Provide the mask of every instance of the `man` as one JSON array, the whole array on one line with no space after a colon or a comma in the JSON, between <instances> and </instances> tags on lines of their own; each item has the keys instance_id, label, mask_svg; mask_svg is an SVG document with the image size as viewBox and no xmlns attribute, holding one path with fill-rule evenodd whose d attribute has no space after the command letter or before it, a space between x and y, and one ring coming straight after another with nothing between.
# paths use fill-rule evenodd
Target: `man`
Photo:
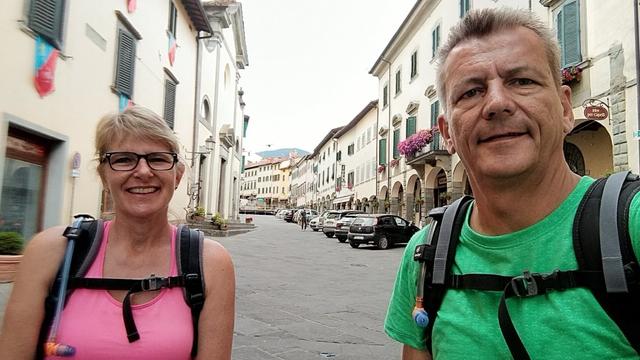
<instances>
[{"instance_id":1,"label":"man","mask_svg":"<svg viewBox=\"0 0 640 360\"><path fill-rule=\"evenodd\" d=\"M456 274L496 274L515 276L527 269L532 272L549 273L556 269L577 269L577 264L572 244L573 219L579 203L593 179L572 174L563 156L563 140L574 126L570 87L561 85L558 46L550 30L528 12L510 9L488 9L469 13L454 29L439 52L437 79L438 93L445 112L438 119L439 130L450 154L458 153L465 167L475 198L462 228L452 270ZM510 303L511 320L532 359L601 358L636 358L637 354L587 288L575 288ZM449 358L499 359L512 358L498 324L498 305L502 294L496 291L448 290L437 314L428 314L434 323L431 341L434 358ZM424 330L413 323L412 312L415 302L419 263L413 260L414 248L425 240L427 228L415 234L408 245L399 268L385 323L386 334L403 344L402 360L431 359L431 354L426 350ZM636 196L632 202L629 222L631 238L637 255L640 248L640 197Z\"/></svg>"},{"instance_id":2,"label":"man","mask_svg":"<svg viewBox=\"0 0 640 360\"><path fill-rule=\"evenodd\" d=\"M306 230L307 226L307 219L306 210L301 208L300 213L301 229L302 231Z\"/></svg>"}]
</instances>

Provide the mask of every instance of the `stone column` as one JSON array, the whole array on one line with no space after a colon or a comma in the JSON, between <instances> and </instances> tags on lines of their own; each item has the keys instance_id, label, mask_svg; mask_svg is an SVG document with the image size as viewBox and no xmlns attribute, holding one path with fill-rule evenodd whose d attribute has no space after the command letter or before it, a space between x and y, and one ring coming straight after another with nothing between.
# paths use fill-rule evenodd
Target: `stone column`
<instances>
[{"instance_id":1,"label":"stone column","mask_svg":"<svg viewBox=\"0 0 640 360\"><path fill-rule=\"evenodd\" d=\"M384 213L386 212L385 207L384 199L378 199L378 207L377 212L380 213Z\"/></svg>"},{"instance_id":2,"label":"stone column","mask_svg":"<svg viewBox=\"0 0 640 360\"><path fill-rule=\"evenodd\" d=\"M432 209L435 207L435 200L433 194L434 193L433 188L429 188L425 187L422 190L424 202L423 204L422 211L423 212L422 217L423 224L426 224L427 213Z\"/></svg>"},{"instance_id":3,"label":"stone column","mask_svg":"<svg viewBox=\"0 0 640 360\"><path fill-rule=\"evenodd\" d=\"M448 202L450 203L463 196L463 184L462 182L452 181L450 191L452 196L451 200Z\"/></svg>"},{"instance_id":4,"label":"stone column","mask_svg":"<svg viewBox=\"0 0 640 360\"><path fill-rule=\"evenodd\" d=\"M399 206L398 205L399 201L398 197L391 197L390 202L390 209L389 213L392 214L398 215Z\"/></svg>"},{"instance_id":5,"label":"stone column","mask_svg":"<svg viewBox=\"0 0 640 360\"><path fill-rule=\"evenodd\" d=\"M414 216L415 212L414 209L415 203L414 198L414 194L410 193L406 193L405 198L405 212L404 217L402 214L401 216L410 221L414 221Z\"/></svg>"},{"instance_id":6,"label":"stone column","mask_svg":"<svg viewBox=\"0 0 640 360\"><path fill-rule=\"evenodd\" d=\"M611 102L610 106L611 126L613 134L613 142L614 172L622 171L629 169L628 149L626 129L625 90L626 78L624 75L624 51L620 43L613 45L609 50L610 68L610 82Z\"/></svg>"}]
</instances>

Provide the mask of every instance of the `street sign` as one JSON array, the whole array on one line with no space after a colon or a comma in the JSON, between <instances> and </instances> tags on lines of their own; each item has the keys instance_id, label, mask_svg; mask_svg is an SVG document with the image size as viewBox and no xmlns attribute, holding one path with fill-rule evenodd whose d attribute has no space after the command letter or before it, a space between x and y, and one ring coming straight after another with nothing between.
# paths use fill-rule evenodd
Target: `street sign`
<instances>
[{"instance_id":1,"label":"street sign","mask_svg":"<svg viewBox=\"0 0 640 360\"><path fill-rule=\"evenodd\" d=\"M640 130L637 130L633 132L633 138L637 140L640 140Z\"/></svg>"},{"instance_id":2,"label":"street sign","mask_svg":"<svg viewBox=\"0 0 640 360\"><path fill-rule=\"evenodd\" d=\"M587 119L592 120L604 120L608 118L608 113L607 109L603 106L597 105L591 105L593 106L588 106L584 108L584 114Z\"/></svg>"}]
</instances>

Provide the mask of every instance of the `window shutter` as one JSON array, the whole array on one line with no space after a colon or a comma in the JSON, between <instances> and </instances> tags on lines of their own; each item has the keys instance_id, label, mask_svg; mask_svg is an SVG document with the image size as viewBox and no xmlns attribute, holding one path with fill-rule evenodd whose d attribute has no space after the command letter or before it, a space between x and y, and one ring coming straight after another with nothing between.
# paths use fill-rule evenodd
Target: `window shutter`
<instances>
[{"instance_id":1,"label":"window shutter","mask_svg":"<svg viewBox=\"0 0 640 360\"><path fill-rule=\"evenodd\" d=\"M28 27L49 41L52 45L58 49L61 49L62 45L62 33L65 5L65 0L31 0L31 4L29 14Z\"/></svg>"},{"instance_id":2,"label":"window shutter","mask_svg":"<svg viewBox=\"0 0 640 360\"><path fill-rule=\"evenodd\" d=\"M405 138L407 138L416 133L416 117L412 116L410 117L408 117L406 121L406 134Z\"/></svg>"},{"instance_id":3,"label":"window shutter","mask_svg":"<svg viewBox=\"0 0 640 360\"><path fill-rule=\"evenodd\" d=\"M135 57L136 53L136 41L132 34L122 28L118 30L118 39L116 71L116 75L114 87L119 93L127 96L131 99L132 98L134 82Z\"/></svg>"},{"instance_id":4,"label":"window shutter","mask_svg":"<svg viewBox=\"0 0 640 360\"><path fill-rule=\"evenodd\" d=\"M386 143L387 139L385 138L379 140L379 164L385 164L386 162L386 149L387 145Z\"/></svg>"},{"instance_id":5,"label":"window shutter","mask_svg":"<svg viewBox=\"0 0 640 360\"><path fill-rule=\"evenodd\" d=\"M565 4L558 16L558 30L561 37L559 40L562 48L562 63L563 67L569 65L575 64L581 61L580 46L580 27L578 5L577 1L572 1Z\"/></svg>"},{"instance_id":6,"label":"window shutter","mask_svg":"<svg viewBox=\"0 0 640 360\"><path fill-rule=\"evenodd\" d=\"M400 129L396 129L398 130L394 130L393 137L393 158L396 159L399 157L399 153L398 146L400 139Z\"/></svg>"},{"instance_id":7,"label":"window shutter","mask_svg":"<svg viewBox=\"0 0 640 360\"><path fill-rule=\"evenodd\" d=\"M437 55L437 51L440 43L440 25L436 26L432 32L432 57L434 57Z\"/></svg>"},{"instance_id":8,"label":"window shutter","mask_svg":"<svg viewBox=\"0 0 640 360\"><path fill-rule=\"evenodd\" d=\"M431 127L434 128L438 126L437 120L439 113L439 101L435 101L435 102L431 104ZM440 133L438 132L433 134L432 146L430 147L433 149L439 149L440 139Z\"/></svg>"},{"instance_id":9,"label":"window shutter","mask_svg":"<svg viewBox=\"0 0 640 360\"><path fill-rule=\"evenodd\" d=\"M171 129L174 129L175 104L176 92L176 84L167 78L165 81L165 94L164 113L164 118L167 123Z\"/></svg>"}]
</instances>

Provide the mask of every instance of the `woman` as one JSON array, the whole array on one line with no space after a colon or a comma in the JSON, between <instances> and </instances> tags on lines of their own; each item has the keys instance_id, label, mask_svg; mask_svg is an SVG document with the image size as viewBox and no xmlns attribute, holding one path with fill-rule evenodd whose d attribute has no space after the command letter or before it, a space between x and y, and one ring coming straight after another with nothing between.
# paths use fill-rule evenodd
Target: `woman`
<instances>
[{"instance_id":1,"label":"woman","mask_svg":"<svg viewBox=\"0 0 640 360\"><path fill-rule=\"evenodd\" d=\"M157 114L140 107L132 107L119 114L107 115L98 124L96 134L96 154L99 160L98 171L106 191L111 193L116 217L111 221L105 221L103 238L100 249L87 273L87 277L142 279L154 274L159 277L176 276L175 243L175 227L168 222L169 203L186 167L178 161L179 143L173 132ZM76 347L75 359L125 358L190 359L194 331L189 307L185 302L181 286L137 293L131 297L134 320L141 335L139 340L129 343L123 323L122 303L127 291L77 289L71 294L63 311L57 336L59 342ZM37 234L28 244L6 310L0 341L1 357L9 359L29 359L35 356L40 327L44 316L44 302L62 259L68 239L61 235L65 227L54 227ZM235 284L233 264L227 251L218 243L205 239L202 252L202 268L205 284L205 300L198 324L198 358L215 359L230 359L233 335Z\"/></svg>"}]
</instances>

